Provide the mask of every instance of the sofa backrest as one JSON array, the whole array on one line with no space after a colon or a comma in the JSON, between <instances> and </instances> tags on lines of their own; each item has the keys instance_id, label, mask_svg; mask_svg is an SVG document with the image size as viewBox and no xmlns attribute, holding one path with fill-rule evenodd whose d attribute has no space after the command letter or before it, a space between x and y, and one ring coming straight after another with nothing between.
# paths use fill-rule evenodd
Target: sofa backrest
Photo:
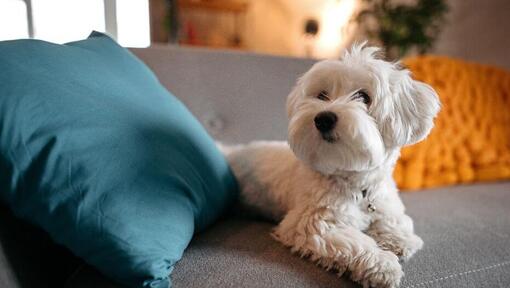
<instances>
[{"instance_id":1,"label":"sofa backrest","mask_svg":"<svg viewBox=\"0 0 510 288\"><path fill-rule=\"evenodd\" d=\"M213 137L225 143L244 143L254 140L286 140L287 124L285 105L286 98L298 77L308 70L315 61L304 59L279 57L247 53L167 46L157 46L148 48L131 50L155 72L163 85L185 103L193 113L203 124Z\"/></svg>"}]
</instances>

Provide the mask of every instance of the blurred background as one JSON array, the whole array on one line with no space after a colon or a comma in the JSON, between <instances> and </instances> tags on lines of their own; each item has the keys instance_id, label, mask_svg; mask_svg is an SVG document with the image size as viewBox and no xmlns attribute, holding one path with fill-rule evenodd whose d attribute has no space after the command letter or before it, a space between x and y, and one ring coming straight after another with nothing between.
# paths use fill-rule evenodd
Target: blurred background
<instances>
[{"instance_id":1,"label":"blurred background","mask_svg":"<svg viewBox=\"0 0 510 288\"><path fill-rule=\"evenodd\" d=\"M321 59L339 57L344 49L354 42L368 40L385 48L387 57L391 59L423 53L440 54L499 66L510 70L510 39L508 30L510 26L510 1L506 0L267 0L0 0L0 40L32 38L61 43L86 38L92 29L108 33L122 45L128 47L146 47L152 45L174 45L197 46L213 49L233 49L268 54Z\"/></svg>"}]
</instances>

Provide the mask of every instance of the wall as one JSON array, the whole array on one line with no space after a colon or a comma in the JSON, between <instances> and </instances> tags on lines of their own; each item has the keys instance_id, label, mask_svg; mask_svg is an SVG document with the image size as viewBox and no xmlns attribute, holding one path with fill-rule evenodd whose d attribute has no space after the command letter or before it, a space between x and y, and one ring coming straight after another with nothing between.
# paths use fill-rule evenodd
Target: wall
<instances>
[{"instance_id":1,"label":"wall","mask_svg":"<svg viewBox=\"0 0 510 288\"><path fill-rule=\"evenodd\" d=\"M435 47L434 52L440 54L456 57L489 64L497 65L510 70L510 1L506 0L448 0L451 7L448 24L443 31Z\"/></svg>"},{"instance_id":2,"label":"wall","mask_svg":"<svg viewBox=\"0 0 510 288\"><path fill-rule=\"evenodd\" d=\"M448 0L451 9L448 15L448 21L437 42L432 52L438 54L499 66L510 70L510 0ZM251 0L253 7L249 15L248 23L253 23L252 28L248 27L248 46L256 52L298 56L305 56L302 32L304 21L309 17L318 17L324 20L328 4L335 2L343 4L351 0L299 0ZM338 35L344 34L337 45L326 49L316 49L317 58L334 58L339 56L342 50L352 42L357 32L352 31L339 31Z\"/></svg>"},{"instance_id":3,"label":"wall","mask_svg":"<svg viewBox=\"0 0 510 288\"><path fill-rule=\"evenodd\" d=\"M342 37L342 26L349 21L351 13L355 9L357 0L245 0L249 5L249 9L241 20L243 36L243 47L248 50L260 53L304 57L327 58L335 58L350 39L349 37ZM226 42L232 33L233 17L227 13L202 13L197 11L193 13L182 12L181 22L186 22L191 20L197 35L212 47L218 47L225 46ZM320 27L318 36L312 41L304 36L305 21L312 18L318 20ZM182 27L187 24L181 23Z\"/></svg>"},{"instance_id":4,"label":"wall","mask_svg":"<svg viewBox=\"0 0 510 288\"><path fill-rule=\"evenodd\" d=\"M342 51L351 44L360 33L355 32L354 25L347 25L349 16L358 6L359 0L245 0L251 5L244 20L244 46L247 50L260 53L304 57L311 56L315 58L336 58L340 56ZM432 53L455 57L483 63L497 65L510 70L510 0L448 0L451 10L448 15L448 21ZM320 22L319 36L315 41L311 55L306 53L306 39L303 35L304 23L308 18L317 18ZM230 17L221 17L196 19L205 24L207 32L220 31L212 34L221 35L221 30L231 22ZM416 0L399 0L411 2Z\"/></svg>"}]
</instances>

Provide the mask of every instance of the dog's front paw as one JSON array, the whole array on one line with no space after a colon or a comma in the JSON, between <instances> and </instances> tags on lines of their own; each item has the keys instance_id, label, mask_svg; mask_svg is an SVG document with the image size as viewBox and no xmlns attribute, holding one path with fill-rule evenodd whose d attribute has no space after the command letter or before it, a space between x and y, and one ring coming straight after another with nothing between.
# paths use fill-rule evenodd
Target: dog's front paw
<instances>
[{"instance_id":1,"label":"dog's front paw","mask_svg":"<svg viewBox=\"0 0 510 288\"><path fill-rule=\"evenodd\" d=\"M354 281L361 283L366 288L370 287L381 288L394 288L399 287L403 272L400 264L396 255L388 251L382 251L378 254L363 260L363 267L358 267L356 271L352 271L351 275Z\"/></svg>"},{"instance_id":2,"label":"dog's front paw","mask_svg":"<svg viewBox=\"0 0 510 288\"><path fill-rule=\"evenodd\" d=\"M398 259L392 252L382 251L378 257L379 259L371 269L368 269L362 282L364 287L391 288L395 288L399 286L403 273L401 266L398 261Z\"/></svg>"},{"instance_id":3,"label":"dog's front paw","mask_svg":"<svg viewBox=\"0 0 510 288\"><path fill-rule=\"evenodd\" d=\"M384 250L388 250L392 252L397 256L398 256L401 261L406 261L412 257L416 252L422 248L424 243L422 239L418 236L414 234L410 234L396 238L390 239L392 240L387 241L381 245Z\"/></svg>"},{"instance_id":4,"label":"dog's front paw","mask_svg":"<svg viewBox=\"0 0 510 288\"><path fill-rule=\"evenodd\" d=\"M406 261L413 256L416 252L422 248L424 243L422 239L418 236L414 234L396 235L386 234L385 236L381 235L375 239L379 246L384 250L391 251L403 261Z\"/></svg>"},{"instance_id":5,"label":"dog's front paw","mask_svg":"<svg viewBox=\"0 0 510 288\"><path fill-rule=\"evenodd\" d=\"M416 252L422 248L424 243L422 239L418 236L414 234L412 234L407 237L404 237L400 242L397 248L394 252L401 260L406 261L413 256Z\"/></svg>"}]
</instances>

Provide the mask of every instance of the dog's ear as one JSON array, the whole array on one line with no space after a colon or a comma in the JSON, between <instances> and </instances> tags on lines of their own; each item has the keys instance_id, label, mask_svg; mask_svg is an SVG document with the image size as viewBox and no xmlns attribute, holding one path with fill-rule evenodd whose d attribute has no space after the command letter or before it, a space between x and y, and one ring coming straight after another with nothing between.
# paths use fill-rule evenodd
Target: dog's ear
<instances>
[{"instance_id":1,"label":"dog's ear","mask_svg":"<svg viewBox=\"0 0 510 288\"><path fill-rule=\"evenodd\" d=\"M399 75L392 81L393 83L389 88L392 95L386 99L392 99L392 101L385 101L385 112L380 121L382 136L387 147L399 147L414 144L424 139L429 133L433 126L433 121L440 109L440 102L437 94L433 88L426 84L412 79L409 75L408 71L396 71Z\"/></svg>"}]
</instances>

